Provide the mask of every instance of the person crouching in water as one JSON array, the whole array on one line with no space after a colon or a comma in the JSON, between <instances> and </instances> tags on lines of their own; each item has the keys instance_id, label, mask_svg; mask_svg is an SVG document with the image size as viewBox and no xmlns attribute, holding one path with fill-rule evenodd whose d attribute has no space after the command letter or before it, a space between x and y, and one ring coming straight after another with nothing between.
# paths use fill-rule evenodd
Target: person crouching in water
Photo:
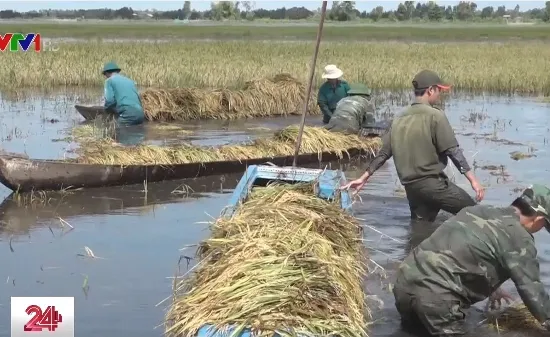
<instances>
[{"instance_id":1,"label":"person crouching in water","mask_svg":"<svg viewBox=\"0 0 550 337\"><path fill-rule=\"evenodd\" d=\"M543 185L534 185L528 188L507 207L497 207L486 205L478 205L465 207L438 227L435 232L411 251L398 269L394 289L395 303L405 328L415 330L419 333L424 330L423 336L452 336L466 334L464 310L473 304L489 298L488 307L498 307L502 299L512 302L513 298L499 287L509 279L514 283L521 298L529 311L546 329L550 331L550 298L541 279L536 247L533 234L545 228L550 232L550 189Z\"/></svg>"},{"instance_id":2,"label":"person crouching in water","mask_svg":"<svg viewBox=\"0 0 550 337\"><path fill-rule=\"evenodd\" d=\"M136 133L126 130L126 126L139 125L143 124L145 117L138 90L134 81L120 74L121 69L115 62L109 62L104 65L102 73L106 79L104 92L105 98L104 107L106 111L114 111L116 114L116 126L117 140L121 143L128 143L132 145L141 141L144 137L143 132Z\"/></svg>"},{"instance_id":3,"label":"person crouching in water","mask_svg":"<svg viewBox=\"0 0 550 337\"><path fill-rule=\"evenodd\" d=\"M337 104L334 112L328 123L324 126L327 130L350 134L359 134L359 133L363 127L367 127L374 124L375 120L374 116L375 110L374 104L371 100L371 89L362 84L352 84L348 92L348 96L341 99Z\"/></svg>"}]
</instances>

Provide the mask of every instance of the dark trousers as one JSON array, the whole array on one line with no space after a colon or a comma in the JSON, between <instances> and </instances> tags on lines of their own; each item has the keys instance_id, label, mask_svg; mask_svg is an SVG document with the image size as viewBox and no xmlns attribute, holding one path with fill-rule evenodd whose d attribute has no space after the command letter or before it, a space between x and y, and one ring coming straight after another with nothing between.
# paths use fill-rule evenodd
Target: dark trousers
<instances>
[{"instance_id":1,"label":"dark trousers","mask_svg":"<svg viewBox=\"0 0 550 337\"><path fill-rule=\"evenodd\" d=\"M464 306L460 300L449 294L445 295L429 293L420 295L412 293L407 289L411 288L396 285L393 290L396 308L401 316L403 328L419 336L455 336L466 334Z\"/></svg>"},{"instance_id":2,"label":"dark trousers","mask_svg":"<svg viewBox=\"0 0 550 337\"><path fill-rule=\"evenodd\" d=\"M474 199L464 190L453 183L445 176L439 177L431 177L405 185L405 189L411 213L411 219L416 220L421 220L433 222L440 210L443 210L456 215L463 208L476 205Z\"/></svg>"}]
</instances>

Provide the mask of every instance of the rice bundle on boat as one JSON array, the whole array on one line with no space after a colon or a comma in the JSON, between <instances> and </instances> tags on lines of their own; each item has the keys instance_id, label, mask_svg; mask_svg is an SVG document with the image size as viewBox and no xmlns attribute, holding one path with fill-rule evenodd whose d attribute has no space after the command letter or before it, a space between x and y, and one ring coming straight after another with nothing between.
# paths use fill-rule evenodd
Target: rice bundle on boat
<instances>
[{"instance_id":1,"label":"rice bundle on boat","mask_svg":"<svg viewBox=\"0 0 550 337\"><path fill-rule=\"evenodd\" d=\"M208 324L222 330L229 325L237 328L233 336L238 336L244 328L251 329L254 336L273 336L275 332L281 336L366 336L371 313L366 306L362 283L366 273L366 254L361 241L362 233L356 219L342 210L338 201L330 202L315 196L312 184L301 183L296 185L273 185L263 188L255 188L244 203L240 205L231 217L218 219L211 226L212 233L211 238L201 243L197 251L198 265L190 278L177 281L174 300L166 316L166 336L195 336L201 327Z\"/></svg>"},{"instance_id":2,"label":"rice bundle on boat","mask_svg":"<svg viewBox=\"0 0 550 337\"><path fill-rule=\"evenodd\" d=\"M79 151L78 163L113 165L164 164L205 163L205 162L269 158L281 156L290 156L294 154L296 138L299 130L298 126L290 126L275 133L274 137L270 139L259 139L246 144L227 145L216 147L199 147L191 145L165 146L142 145L130 147L121 146L109 140L98 141L83 143ZM331 132L321 127L305 127L300 150L300 154L329 152L337 154L341 158L348 154L348 150L354 148L375 154L381 146L381 138L365 138L354 135L347 135L339 133Z\"/></svg>"},{"instance_id":3,"label":"rice bundle on boat","mask_svg":"<svg viewBox=\"0 0 550 337\"><path fill-rule=\"evenodd\" d=\"M488 322L490 327L503 333L508 333L519 332L530 333L536 335L544 334L547 335L547 331L530 312L526 306L522 303L511 305L505 308L497 314L488 314Z\"/></svg>"},{"instance_id":4,"label":"rice bundle on boat","mask_svg":"<svg viewBox=\"0 0 550 337\"><path fill-rule=\"evenodd\" d=\"M271 79L260 79L247 82L242 90L216 89L186 88L161 89L149 88L140 94L147 120L178 121L201 119L233 119L242 118L291 115L300 113L305 97L306 86L288 74L280 74ZM316 104L316 96L313 92L310 97L309 108L309 114L319 114L320 110Z\"/></svg>"}]
</instances>

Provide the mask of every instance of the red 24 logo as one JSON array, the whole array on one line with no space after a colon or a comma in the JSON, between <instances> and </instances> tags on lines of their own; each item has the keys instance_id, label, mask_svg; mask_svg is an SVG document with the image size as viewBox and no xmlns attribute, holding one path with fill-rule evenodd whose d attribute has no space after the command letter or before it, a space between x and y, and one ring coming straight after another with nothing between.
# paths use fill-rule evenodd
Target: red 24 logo
<instances>
[{"instance_id":1,"label":"red 24 logo","mask_svg":"<svg viewBox=\"0 0 550 337\"><path fill-rule=\"evenodd\" d=\"M43 313L40 307L36 305L29 305L25 311L28 315L35 314L24 326L24 331L41 331L46 328L50 331L55 331L58 326L58 323L62 323L62 315L55 310L55 306L48 306L45 312Z\"/></svg>"}]
</instances>

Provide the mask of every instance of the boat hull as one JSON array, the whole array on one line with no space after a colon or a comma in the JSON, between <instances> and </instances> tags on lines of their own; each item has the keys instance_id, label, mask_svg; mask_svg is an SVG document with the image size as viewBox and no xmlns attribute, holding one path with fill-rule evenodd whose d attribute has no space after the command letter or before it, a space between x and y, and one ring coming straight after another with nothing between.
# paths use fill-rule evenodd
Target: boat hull
<instances>
[{"instance_id":1,"label":"boat hull","mask_svg":"<svg viewBox=\"0 0 550 337\"><path fill-rule=\"evenodd\" d=\"M248 166L269 163L279 166L291 166L293 161L293 156L288 156L252 159L239 161L225 161L171 165L111 165L83 164L65 161L28 159L9 155L0 155L0 182L13 191L23 192L32 191L39 191L116 186L190 178L244 172ZM301 154L297 160L300 165L339 160L339 156L335 153L328 152L319 154ZM348 154L344 154L343 160L348 160L354 157L370 154L358 149L348 149Z\"/></svg>"},{"instance_id":2,"label":"boat hull","mask_svg":"<svg viewBox=\"0 0 550 337\"><path fill-rule=\"evenodd\" d=\"M100 116L103 117L113 117L116 115L112 112L108 111L105 110L103 106L91 106L79 105L75 105L75 109L87 120L93 120Z\"/></svg>"}]
</instances>

